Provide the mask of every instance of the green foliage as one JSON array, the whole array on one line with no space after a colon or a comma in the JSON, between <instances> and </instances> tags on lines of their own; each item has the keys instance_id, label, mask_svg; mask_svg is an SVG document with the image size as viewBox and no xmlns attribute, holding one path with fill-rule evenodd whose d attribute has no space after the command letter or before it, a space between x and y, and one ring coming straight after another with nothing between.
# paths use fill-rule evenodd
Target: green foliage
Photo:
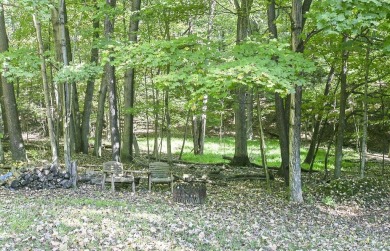
<instances>
[{"instance_id":1,"label":"green foliage","mask_svg":"<svg viewBox=\"0 0 390 251\"><path fill-rule=\"evenodd\" d=\"M81 82L97 76L101 74L103 69L99 66L88 64L71 64L71 65L63 67L60 70L57 74L54 79L55 82L62 83L66 81L73 82Z\"/></svg>"},{"instance_id":2,"label":"green foliage","mask_svg":"<svg viewBox=\"0 0 390 251\"><path fill-rule=\"evenodd\" d=\"M21 48L19 49L11 49L8 51L0 54L0 66L1 64L0 72L3 76L7 78L8 81L14 81L18 79L30 79L36 76L39 72L40 59L34 52L33 50L26 48Z\"/></svg>"},{"instance_id":3,"label":"green foliage","mask_svg":"<svg viewBox=\"0 0 390 251\"><path fill-rule=\"evenodd\" d=\"M329 0L327 0L313 3L312 10L308 17L310 17L317 21L317 27L320 29L326 29L327 32L332 33L344 33L354 35L359 35L364 29L379 30L387 25L385 24L389 17L390 9L390 4L388 1L372 0L345 0L341 1Z\"/></svg>"}]
</instances>

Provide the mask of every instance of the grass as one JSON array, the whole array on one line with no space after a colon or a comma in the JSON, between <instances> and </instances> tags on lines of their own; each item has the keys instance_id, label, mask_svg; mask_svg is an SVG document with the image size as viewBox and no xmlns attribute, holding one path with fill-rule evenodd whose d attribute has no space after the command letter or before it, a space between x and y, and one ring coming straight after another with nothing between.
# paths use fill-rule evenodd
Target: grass
<instances>
[{"instance_id":1,"label":"grass","mask_svg":"<svg viewBox=\"0 0 390 251\"><path fill-rule=\"evenodd\" d=\"M190 139L186 141L182 157L182 160L192 162L208 164L223 163L229 163L229 161L222 158L222 156L227 156L234 157L234 137L224 137L221 139L217 137L205 137L205 147L203 155L193 155L193 149L192 140ZM267 162L269 166L279 167L281 162L279 143L277 139L267 139L266 144L267 150ZM252 162L261 165L260 149L258 140L248 140L248 156ZM313 166L313 170L324 170L325 157L326 153L326 149L320 148L317 154L316 160ZM172 151L174 155L179 156L182 144L182 139L177 138L173 138L172 141L173 150ZM352 149L347 148L343 150L344 159L358 159L358 154ZM147 147L146 138L139 138L138 141L141 151L147 152ZM303 161L306 156L308 149L308 144L303 141L301 149L301 160ZM356 163L344 162L342 167L348 170L352 170L356 167ZM328 162L328 169L333 169L334 157L334 153L332 150ZM162 152L166 152L165 138L162 147ZM153 142L151 139L149 143L150 144L149 148L151 152L153 148ZM310 165L303 163L301 167L309 169Z\"/></svg>"}]
</instances>

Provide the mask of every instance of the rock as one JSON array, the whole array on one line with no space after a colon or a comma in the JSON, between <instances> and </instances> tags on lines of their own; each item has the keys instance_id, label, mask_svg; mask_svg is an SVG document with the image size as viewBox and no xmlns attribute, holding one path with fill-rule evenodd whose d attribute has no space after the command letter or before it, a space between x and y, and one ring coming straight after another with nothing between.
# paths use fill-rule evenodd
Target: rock
<instances>
[{"instance_id":1,"label":"rock","mask_svg":"<svg viewBox=\"0 0 390 251\"><path fill-rule=\"evenodd\" d=\"M69 180L62 180L60 183L63 188L67 189L72 187L72 182Z\"/></svg>"},{"instance_id":2,"label":"rock","mask_svg":"<svg viewBox=\"0 0 390 251\"><path fill-rule=\"evenodd\" d=\"M19 180L13 180L10 185L11 188L16 189L20 187L20 183Z\"/></svg>"},{"instance_id":3,"label":"rock","mask_svg":"<svg viewBox=\"0 0 390 251\"><path fill-rule=\"evenodd\" d=\"M50 168L50 172L54 174L52 175L57 175L58 173L58 169L56 165L52 164Z\"/></svg>"},{"instance_id":4,"label":"rock","mask_svg":"<svg viewBox=\"0 0 390 251\"><path fill-rule=\"evenodd\" d=\"M29 184L29 181L24 179L20 181L20 185L23 186L25 186Z\"/></svg>"}]
</instances>

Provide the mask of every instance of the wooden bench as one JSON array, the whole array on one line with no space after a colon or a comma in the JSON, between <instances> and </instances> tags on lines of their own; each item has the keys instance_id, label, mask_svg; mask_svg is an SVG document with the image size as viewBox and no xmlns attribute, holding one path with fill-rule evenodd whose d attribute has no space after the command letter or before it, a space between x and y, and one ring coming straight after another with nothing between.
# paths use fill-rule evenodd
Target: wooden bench
<instances>
[{"instance_id":1,"label":"wooden bench","mask_svg":"<svg viewBox=\"0 0 390 251\"><path fill-rule=\"evenodd\" d=\"M173 192L173 184L174 180L172 172L170 167L167 163L161 162L154 162L149 164L148 182L149 184L149 191L151 191L152 182L153 183L164 183L171 184L171 192Z\"/></svg>"},{"instance_id":2,"label":"wooden bench","mask_svg":"<svg viewBox=\"0 0 390 251\"><path fill-rule=\"evenodd\" d=\"M131 173L129 174L126 172L124 172L122 163L115 161L111 161L103 163L103 172L102 189L104 189L105 184L107 176L111 176L111 189L114 193L115 189L115 182L120 183L132 183L132 191L135 192L135 182L134 177Z\"/></svg>"}]
</instances>

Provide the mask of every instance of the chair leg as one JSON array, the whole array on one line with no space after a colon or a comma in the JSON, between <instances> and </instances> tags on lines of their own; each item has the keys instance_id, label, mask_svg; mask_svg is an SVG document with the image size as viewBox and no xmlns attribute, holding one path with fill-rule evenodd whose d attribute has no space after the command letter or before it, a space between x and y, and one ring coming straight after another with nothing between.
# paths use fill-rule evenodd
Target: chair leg
<instances>
[{"instance_id":1,"label":"chair leg","mask_svg":"<svg viewBox=\"0 0 390 251\"><path fill-rule=\"evenodd\" d=\"M102 182L101 189L104 190L106 177L106 175L104 172Z\"/></svg>"},{"instance_id":2,"label":"chair leg","mask_svg":"<svg viewBox=\"0 0 390 251\"><path fill-rule=\"evenodd\" d=\"M135 181L133 178L132 187L132 192L135 193Z\"/></svg>"},{"instance_id":3,"label":"chair leg","mask_svg":"<svg viewBox=\"0 0 390 251\"><path fill-rule=\"evenodd\" d=\"M112 192L115 192L114 178L114 175L112 175L111 178L111 186Z\"/></svg>"},{"instance_id":4,"label":"chair leg","mask_svg":"<svg viewBox=\"0 0 390 251\"><path fill-rule=\"evenodd\" d=\"M149 174L148 179L148 184L149 192L151 192L151 182L152 184L151 180L151 176Z\"/></svg>"}]
</instances>

